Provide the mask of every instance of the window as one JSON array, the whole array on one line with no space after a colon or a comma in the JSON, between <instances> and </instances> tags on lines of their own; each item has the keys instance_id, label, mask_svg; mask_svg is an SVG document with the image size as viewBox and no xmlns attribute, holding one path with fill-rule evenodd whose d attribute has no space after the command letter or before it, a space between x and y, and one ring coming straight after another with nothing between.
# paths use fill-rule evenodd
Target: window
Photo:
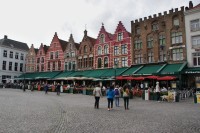
<instances>
[{"instance_id":1,"label":"window","mask_svg":"<svg viewBox=\"0 0 200 133\"><path fill-rule=\"evenodd\" d=\"M200 35L196 36L192 36L192 47L195 48L200 47Z\"/></svg>"},{"instance_id":2,"label":"window","mask_svg":"<svg viewBox=\"0 0 200 133\"><path fill-rule=\"evenodd\" d=\"M35 63L35 59L33 57L32 59L32 63L34 64Z\"/></svg>"},{"instance_id":3,"label":"window","mask_svg":"<svg viewBox=\"0 0 200 133\"><path fill-rule=\"evenodd\" d=\"M10 51L10 58L13 58L13 53L14 52Z\"/></svg>"},{"instance_id":4,"label":"window","mask_svg":"<svg viewBox=\"0 0 200 133\"><path fill-rule=\"evenodd\" d=\"M39 54L42 55L42 51L41 50Z\"/></svg>"},{"instance_id":5,"label":"window","mask_svg":"<svg viewBox=\"0 0 200 133\"><path fill-rule=\"evenodd\" d=\"M58 61L58 70L61 70L61 61Z\"/></svg>"},{"instance_id":6,"label":"window","mask_svg":"<svg viewBox=\"0 0 200 133\"><path fill-rule=\"evenodd\" d=\"M154 22L152 25L152 31L155 31L159 29L158 27L158 23Z\"/></svg>"},{"instance_id":7,"label":"window","mask_svg":"<svg viewBox=\"0 0 200 133\"><path fill-rule=\"evenodd\" d=\"M96 67L101 68L102 63L102 59L100 58L98 58L98 64L97 62L98 66Z\"/></svg>"},{"instance_id":8,"label":"window","mask_svg":"<svg viewBox=\"0 0 200 133\"><path fill-rule=\"evenodd\" d=\"M72 44L70 44L69 47L69 49L72 49Z\"/></svg>"},{"instance_id":9,"label":"window","mask_svg":"<svg viewBox=\"0 0 200 133\"><path fill-rule=\"evenodd\" d=\"M121 53L123 54L127 54L127 46L128 45L124 44L122 45L121 46Z\"/></svg>"},{"instance_id":10,"label":"window","mask_svg":"<svg viewBox=\"0 0 200 133\"><path fill-rule=\"evenodd\" d=\"M104 68L108 67L108 57L105 57L104 60Z\"/></svg>"},{"instance_id":11,"label":"window","mask_svg":"<svg viewBox=\"0 0 200 133\"><path fill-rule=\"evenodd\" d=\"M41 57L41 63L44 63L44 57Z\"/></svg>"},{"instance_id":12,"label":"window","mask_svg":"<svg viewBox=\"0 0 200 133\"><path fill-rule=\"evenodd\" d=\"M12 71L12 62L9 62L9 70Z\"/></svg>"},{"instance_id":13,"label":"window","mask_svg":"<svg viewBox=\"0 0 200 133\"><path fill-rule=\"evenodd\" d=\"M154 55L152 51L149 51L148 54L148 62L150 63L154 62Z\"/></svg>"},{"instance_id":14,"label":"window","mask_svg":"<svg viewBox=\"0 0 200 133\"><path fill-rule=\"evenodd\" d=\"M52 70L55 70L55 62L53 62L53 66Z\"/></svg>"},{"instance_id":15,"label":"window","mask_svg":"<svg viewBox=\"0 0 200 133\"><path fill-rule=\"evenodd\" d=\"M46 63L49 65L47 67L49 71L50 69L50 62Z\"/></svg>"},{"instance_id":16,"label":"window","mask_svg":"<svg viewBox=\"0 0 200 133\"><path fill-rule=\"evenodd\" d=\"M200 53L193 53L193 64L196 68L198 66L199 68L200 64Z\"/></svg>"},{"instance_id":17,"label":"window","mask_svg":"<svg viewBox=\"0 0 200 133\"><path fill-rule=\"evenodd\" d=\"M190 23L191 32L192 31L196 31L200 30L200 23L199 19L195 19L197 20L192 20Z\"/></svg>"},{"instance_id":18,"label":"window","mask_svg":"<svg viewBox=\"0 0 200 133\"><path fill-rule=\"evenodd\" d=\"M101 34L100 39L100 43L104 43L105 40L104 35L105 34Z\"/></svg>"},{"instance_id":19,"label":"window","mask_svg":"<svg viewBox=\"0 0 200 133\"><path fill-rule=\"evenodd\" d=\"M76 66L76 62L74 60L72 63L72 70L75 70Z\"/></svg>"},{"instance_id":20,"label":"window","mask_svg":"<svg viewBox=\"0 0 200 133\"><path fill-rule=\"evenodd\" d=\"M128 60L127 59L129 58L125 57L122 57L121 59L122 63L122 67L127 67L128 65Z\"/></svg>"},{"instance_id":21,"label":"window","mask_svg":"<svg viewBox=\"0 0 200 133\"><path fill-rule=\"evenodd\" d=\"M55 54L55 58L57 59L59 55L59 51L56 51Z\"/></svg>"},{"instance_id":22,"label":"window","mask_svg":"<svg viewBox=\"0 0 200 133\"><path fill-rule=\"evenodd\" d=\"M149 48L153 48L153 37L148 37L147 44L148 49Z\"/></svg>"},{"instance_id":23,"label":"window","mask_svg":"<svg viewBox=\"0 0 200 133\"><path fill-rule=\"evenodd\" d=\"M177 49L173 49L172 52L173 56L171 57L173 57L173 61L182 60L183 60L183 49L181 48Z\"/></svg>"},{"instance_id":24,"label":"window","mask_svg":"<svg viewBox=\"0 0 200 133\"><path fill-rule=\"evenodd\" d=\"M44 64L42 64L41 67L41 71L44 71Z\"/></svg>"},{"instance_id":25,"label":"window","mask_svg":"<svg viewBox=\"0 0 200 133\"><path fill-rule=\"evenodd\" d=\"M166 44L166 42L165 35L160 35L159 38L159 45L161 46L165 46Z\"/></svg>"},{"instance_id":26,"label":"window","mask_svg":"<svg viewBox=\"0 0 200 133\"><path fill-rule=\"evenodd\" d=\"M142 43L141 39L137 40L136 39L134 46L135 49L142 49Z\"/></svg>"},{"instance_id":27,"label":"window","mask_svg":"<svg viewBox=\"0 0 200 133\"><path fill-rule=\"evenodd\" d=\"M87 58L84 58L84 67L87 67Z\"/></svg>"},{"instance_id":28,"label":"window","mask_svg":"<svg viewBox=\"0 0 200 133\"><path fill-rule=\"evenodd\" d=\"M66 63L65 61L65 70L68 70L68 66L69 66L67 61Z\"/></svg>"},{"instance_id":29,"label":"window","mask_svg":"<svg viewBox=\"0 0 200 133\"><path fill-rule=\"evenodd\" d=\"M23 63L20 63L20 72L23 72Z\"/></svg>"},{"instance_id":30,"label":"window","mask_svg":"<svg viewBox=\"0 0 200 133\"><path fill-rule=\"evenodd\" d=\"M2 69L5 70L6 70L6 61L3 61Z\"/></svg>"},{"instance_id":31,"label":"window","mask_svg":"<svg viewBox=\"0 0 200 133\"><path fill-rule=\"evenodd\" d=\"M69 56L69 53L66 53L66 58L70 57Z\"/></svg>"},{"instance_id":32,"label":"window","mask_svg":"<svg viewBox=\"0 0 200 133\"><path fill-rule=\"evenodd\" d=\"M87 47L87 45L85 45L84 48L84 53L87 53L88 52Z\"/></svg>"},{"instance_id":33,"label":"window","mask_svg":"<svg viewBox=\"0 0 200 133\"><path fill-rule=\"evenodd\" d=\"M50 59L53 59L53 52L50 52Z\"/></svg>"},{"instance_id":34,"label":"window","mask_svg":"<svg viewBox=\"0 0 200 133\"><path fill-rule=\"evenodd\" d=\"M101 55L102 54L102 50L100 45L98 48L98 55Z\"/></svg>"},{"instance_id":35,"label":"window","mask_svg":"<svg viewBox=\"0 0 200 133\"><path fill-rule=\"evenodd\" d=\"M138 34L139 36L140 32L140 27L136 27L136 34Z\"/></svg>"},{"instance_id":36,"label":"window","mask_svg":"<svg viewBox=\"0 0 200 133\"><path fill-rule=\"evenodd\" d=\"M173 19L173 25L175 26L179 26L179 19L177 17Z\"/></svg>"},{"instance_id":37,"label":"window","mask_svg":"<svg viewBox=\"0 0 200 133\"><path fill-rule=\"evenodd\" d=\"M15 71L18 71L18 63L15 62Z\"/></svg>"},{"instance_id":38,"label":"window","mask_svg":"<svg viewBox=\"0 0 200 133\"><path fill-rule=\"evenodd\" d=\"M22 52L20 58L22 60L24 60L24 54Z\"/></svg>"},{"instance_id":39,"label":"window","mask_svg":"<svg viewBox=\"0 0 200 133\"><path fill-rule=\"evenodd\" d=\"M119 53L119 47L118 46L114 46L114 55L118 55Z\"/></svg>"},{"instance_id":40,"label":"window","mask_svg":"<svg viewBox=\"0 0 200 133\"><path fill-rule=\"evenodd\" d=\"M109 53L108 50L108 45L105 45L104 48L104 54L108 54Z\"/></svg>"},{"instance_id":41,"label":"window","mask_svg":"<svg viewBox=\"0 0 200 133\"><path fill-rule=\"evenodd\" d=\"M118 67L118 63L119 59L118 58L114 58L114 66L112 67Z\"/></svg>"},{"instance_id":42,"label":"window","mask_svg":"<svg viewBox=\"0 0 200 133\"><path fill-rule=\"evenodd\" d=\"M19 59L19 53L16 53L15 55L15 59Z\"/></svg>"},{"instance_id":43,"label":"window","mask_svg":"<svg viewBox=\"0 0 200 133\"><path fill-rule=\"evenodd\" d=\"M160 50L159 55L159 61L162 62L167 60L166 55L166 51Z\"/></svg>"},{"instance_id":44,"label":"window","mask_svg":"<svg viewBox=\"0 0 200 133\"><path fill-rule=\"evenodd\" d=\"M137 52L135 55L135 64L139 64L143 63L143 59L142 61L143 58L141 52Z\"/></svg>"},{"instance_id":45,"label":"window","mask_svg":"<svg viewBox=\"0 0 200 133\"><path fill-rule=\"evenodd\" d=\"M79 59L79 68L82 68L82 59Z\"/></svg>"},{"instance_id":46,"label":"window","mask_svg":"<svg viewBox=\"0 0 200 133\"><path fill-rule=\"evenodd\" d=\"M92 67L93 65L93 57L89 57L89 67Z\"/></svg>"},{"instance_id":47,"label":"window","mask_svg":"<svg viewBox=\"0 0 200 133\"><path fill-rule=\"evenodd\" d=\"M36 68L36 71L40 72L39 71L39 63Z\"/></svg>"},{"instance_id":48,"label":"window","mask_svg":"<svg viewBox=\"0 0 200 133\"><path fill-rule=\"evenodd\" d=\"M37 58L37 63L40 63L40 58Z\"/></svg>"},{"instance_id":49,"label":"window","mask_svg":"<svg viewBox=\"0 0 200 133\"><path fill-rule=\"evenodd\" d=\"M123 39L123 35L120 31L120 33L118 33L118 39L117 37L118 41L121 41Z\"/></svg>"},{"instance_id":50,"label":"window","mask_svg":"<svg viewBox=\"0 0 200 133\"><path fill-rule=\"evenodd\" d=\"M4 50L3 57L7 57L7 50Z\"/></svg>"},{"instance_id":51,"label":"window","mask_svg":"<svg viewBox=\"0 0 200 133\"><path fill-rule=\"evenodd\" d=\"M182 43L182 32L172 32L172 37L171 35L172 40L172 44Z\"/></svg>"},{"instance_id":52,"label":"window","mask_svg":"<svg viewBox=\"0 0 200 133\"><path fill-rule=\"evenodd\" d=\"M71 57L75 57L75 52L71 52Z\"/></svg>"}]
</instances>

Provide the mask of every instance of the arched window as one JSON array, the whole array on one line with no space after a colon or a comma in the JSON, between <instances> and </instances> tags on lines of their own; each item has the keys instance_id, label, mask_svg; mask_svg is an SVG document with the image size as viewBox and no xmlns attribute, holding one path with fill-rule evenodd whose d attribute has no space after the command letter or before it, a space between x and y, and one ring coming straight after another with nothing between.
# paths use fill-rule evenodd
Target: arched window
<instances>
[{"instance_id":1,"label":"arched window","mask_svg":"<svg viewBox=\"0 0 200 133\"><path fill-rule=\"evenodd\" d=\"M100 45L98 48L98 55L101 55L102 54L102 50Z\"/></svg>"},{"instance_id":2,"label":"arched window","mask_svg":"<svg viewBox=\"0 0 200 133\"><path fill-rule=\"evenodd\" d=\"M158 22L153 22L152 25L152 31L160 30L159 29Z\"/></svg>"},{"instance_id":3,"label":"arched window","mask_svg":"<svg viewBox=\"0 0 200 133\"><path fill-rule=\"evenodd\" d=\"M104 60L104 68L108 67L108 57L105 57Z\"/></svg>"},{"instance_id":4,"label":"arched window","mask_svg":"<svg viewBox=\"0 0 200 133\"><path fill-rule=\"evenodd\" d=\"M101 34L100 39L100 43L104 43L105 40L104 35L105 34Z\"/></svg>"},{"instance_id":5,"label":"arched window","mask_svg":"<svg viewBox=\"0 0 200 133\"><path fill-rule=\"evenodd\" d=\"M84 53L87 53L87 45L85 45L84 48Z\"/></svg>"},{"instance_id":6,"label":"arched window","mask_svg":"<svg viewBox=\"0 0 200 133\"><path fill-rule=\"evenodd\" d=\"M70 44L69 49L72 49L72 44Z\"/></svg>"},{"instance_id":7,"label":"arched window","mask_svg":"<svg viewBox=\"0 0 200 133\"><path fill-rule=\"evenodd\" d=\"M98 58L98 66L96 67L101 68L102 63L102 59L100 58Z\"/></svg>"},{"instance_id":8,"label":"arched window","mask_svg":"<svg viewBox=\"0 0 200 133\"><path fill-rule=\"evenodd\" d=\"M109 45L105 45L104 48L104 54L108 54L109 53L108 46Z\"/></svg>"}]
</instances>

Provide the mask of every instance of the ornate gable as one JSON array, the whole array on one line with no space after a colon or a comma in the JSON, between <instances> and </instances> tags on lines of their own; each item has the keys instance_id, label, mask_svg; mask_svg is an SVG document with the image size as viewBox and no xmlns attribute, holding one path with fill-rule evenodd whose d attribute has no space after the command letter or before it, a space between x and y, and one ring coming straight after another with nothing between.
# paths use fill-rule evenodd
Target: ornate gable
<instances>
[{"instance_id":1,"label":"ornate gable","mask_svg":"<svg viewBox=\"0 0 200 133\"><path fill-rule=\"evenodd\" d=\"M104 37L104 42L107 42L112 40L113 39L113 35L112 34L107 32L104 27L104 26L103 22L97 38L96 43L96 44L103 43L101 41Z\"/></svg>"}]
</instances>

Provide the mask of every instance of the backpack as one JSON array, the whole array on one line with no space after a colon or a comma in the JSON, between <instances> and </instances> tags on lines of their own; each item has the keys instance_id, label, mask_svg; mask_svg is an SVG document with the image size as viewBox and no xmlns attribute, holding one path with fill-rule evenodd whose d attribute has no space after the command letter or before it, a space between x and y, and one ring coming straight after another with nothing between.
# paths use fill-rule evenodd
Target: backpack
<instances>
[{"instance_id":1,"label":"backpack","mask_svg":"<svg viewBox=\"0 0 200 133\"><path fill-rule=\"evenodd\" d=\"M115 95L119 95L119 90L117 89L115 89Z\"/></svg>"}]
</instances>

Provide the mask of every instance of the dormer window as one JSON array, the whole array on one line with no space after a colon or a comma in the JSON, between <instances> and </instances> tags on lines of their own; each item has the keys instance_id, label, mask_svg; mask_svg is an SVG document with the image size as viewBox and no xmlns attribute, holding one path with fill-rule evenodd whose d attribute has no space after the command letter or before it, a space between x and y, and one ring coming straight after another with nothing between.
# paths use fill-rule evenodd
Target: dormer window
<instances>
[{"instance_id":1,"label":"dormer window","mask_svg":"<svg viewBox=\"0 0 200 133\"><path fill-rule=\"evenodd\" d=\"M101 34L100 39L100 43L104 43L105 41L105 39L104 34Z\"/></svg>"},{"instance_id":2,"label":"dormer window","mask_svg":"<svg viewBox=\"0 0 200 133\"><path fill-rule=\"evenodd\" d=\"M152 31L155 31L159 29L157 21L156 23L155 21L152 25Z\"/></svg>"},{"instance_id":3,"label":"dormer window","mask_svg":"<svg viewBox=\"0 0 200 133\"><path fill-rule=\"evenodd\" d=\"M118 33L118 38L117 36L118 41L121 41L123 39L123 35L120 31L120 33Z\"/></svg>"},{"instance_id":4,"label":"dormer window","mask_svg":"<svg viewBox=\"0 0 200 133\"><path fill-rule=\"evenodd\" d=\"M179 26L179 20L176 16L173 20L173 25L175 26Z\"/></svg>"}]
</instances>

